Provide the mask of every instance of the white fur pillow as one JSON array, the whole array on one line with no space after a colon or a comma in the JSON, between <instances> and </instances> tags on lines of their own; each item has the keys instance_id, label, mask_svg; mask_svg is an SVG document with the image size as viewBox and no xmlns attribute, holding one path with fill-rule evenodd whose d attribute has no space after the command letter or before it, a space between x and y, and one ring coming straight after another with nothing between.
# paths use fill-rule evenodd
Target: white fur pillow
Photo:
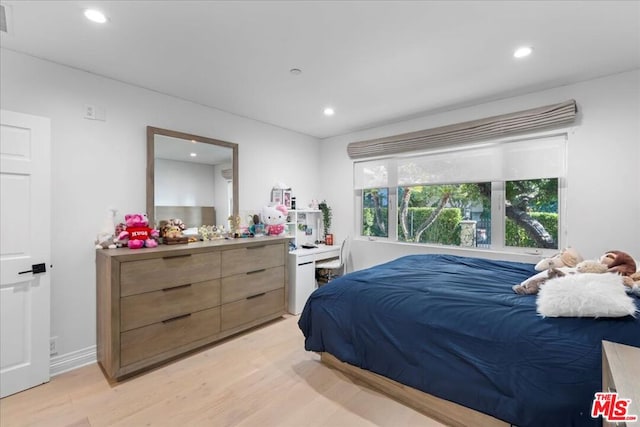
<instances>
[{"instance_id":1,"label":"white fur pillow","mask_svg":"<svg viewBox=\"0 0 640 427\"><path fill-rule=\"evenodd\" d=\"M637 309L633 298L628 296L625 291L621 276L609 273L600 274L588 273L582 273L556 278L549 280L541 287L537 297L537 310L540 315L547 317L620 317L630 315L635 316Z\"/></svg>"}]
</instances>

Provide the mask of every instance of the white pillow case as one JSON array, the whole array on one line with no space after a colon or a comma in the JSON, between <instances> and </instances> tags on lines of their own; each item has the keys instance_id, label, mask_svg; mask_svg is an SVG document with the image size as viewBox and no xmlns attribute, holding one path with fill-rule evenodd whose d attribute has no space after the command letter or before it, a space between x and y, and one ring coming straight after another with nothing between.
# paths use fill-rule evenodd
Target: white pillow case
<instances>
[{"instance_id":1,"label":"white pillow case","mask_svg":"<svg viewBox=\"0 0 640 427\"><path fill-rule=\"evenodd\" d=\"M622 277L616 274L607 273L601 274L587 273L564 276L548 280L540 289L537 298L537 310L540 315L547 317L619 317L630 315L635 316L637 309L633 298L627 295L622 281Z\"/></svg>"}]
</instances>

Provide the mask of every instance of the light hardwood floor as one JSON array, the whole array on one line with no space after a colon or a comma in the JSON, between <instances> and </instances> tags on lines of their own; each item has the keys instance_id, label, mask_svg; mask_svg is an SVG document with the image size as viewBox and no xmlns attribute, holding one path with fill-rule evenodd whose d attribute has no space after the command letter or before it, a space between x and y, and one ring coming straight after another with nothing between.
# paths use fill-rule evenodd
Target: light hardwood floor
<instances>
[{"instance_id":1,"label":"light hardwood floor","mask_svg":"<svg viewBox=\"0 0 640 427\"><path fill-rule=\"evenodd\" d=\"M55 377L48 383L0 400L0 426L128 426L301 426L443 426L437 422L391 399L352 381L340 373L321 364L318 355L303 350L303 337L297 325L298 316L290 316L224 341L212 347L114 385L109 384L96 363Z\"/></svg>"}]
</instances>

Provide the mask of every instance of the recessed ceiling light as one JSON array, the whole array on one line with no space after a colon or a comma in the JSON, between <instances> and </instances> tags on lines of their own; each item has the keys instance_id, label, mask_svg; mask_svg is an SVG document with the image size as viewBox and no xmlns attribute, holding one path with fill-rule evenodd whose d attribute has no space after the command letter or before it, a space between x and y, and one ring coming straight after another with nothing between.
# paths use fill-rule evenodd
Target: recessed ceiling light
<instances>
[{"instance_id":1,"label":"recessed ceiling light","mask_svg":"<svg viewBox=\"0 0 640 427\"><path fill-rule=\"evenodd\" d=\"M196 157L197 155L197 154L193 152L191 153L190 154L191 157Z\"/></svg>"},{"instance_id":2,"label":"recessed ceiling light","mask_svg":"<svg viewBox=\"0 0 640 427\"><path fill-rule=\"evenodd\" d=\"M85 17L90 20L97 23L105 23L107 20L106 16L101 12L97 10L93 9L86 9L84 13Z\"/></svg>"},{"instance_id":3,"label":"recessed ceiling light","mask_svg":"<svg viewBox=\"0 0 640 427\"><path fill-rule=\"evenodd\" d=\"M522 58L528 56L532 53L532 48L527 46L523 46L516 49L513 55L516 58Z\"/></svg>"},{"instance_id":4,"label":"recessed ceiling light","mask_svg":"<svg viewBox=\"0 0 640 427\"><path fill-rule=\"evenodd\" d=\"M334 114L335 112L333 108L328 107L324 109L324 115L329 116L335 115Z\"/></svg>"},{"instance_id":5,"label":"recessed ceiling light","mask_svg":"<svg viewBox=\"0 0 640 427\"><path fill-rule=\"evenodd\" d=\"M292 75L298 75L302 73L302 70L298 68L293 68L289 70Z\"/></svg>"}]
</instances>

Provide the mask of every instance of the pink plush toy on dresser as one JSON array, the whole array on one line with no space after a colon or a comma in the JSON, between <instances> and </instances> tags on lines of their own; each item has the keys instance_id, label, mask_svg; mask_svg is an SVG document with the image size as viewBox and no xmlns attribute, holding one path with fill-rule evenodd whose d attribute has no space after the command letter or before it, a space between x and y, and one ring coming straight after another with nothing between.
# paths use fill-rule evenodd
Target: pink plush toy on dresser
<instances>
[{"instance_id":1,"label":"pink plush toy on dresser","mask_svg":"<svg viewBox=\"0 0 640 427\"><path fill-rule=\"evenodd\" d=\"M262 221L265 225L265 234L273 236L285 235L285 225L288 211L285 205L278 205L276 206L265 206L262 211Z\"/></svg>"},{"instance_id":2,"label":"pink plush toy on dresser","mask_svg":"<svg viewBox=\"0 0 640 427\"><path fill-rule=\"evenodd\" d=\"M148 220L146 214L126 214L125 219L126 229L119 234L117 240L122 241L128 240L127 246L131 249L138 249L144 247L148 247L150 248L158 246L158 242L152 238L154 237L158 237L158 231L148 227Z\"/></svg>"}]
</instances>

